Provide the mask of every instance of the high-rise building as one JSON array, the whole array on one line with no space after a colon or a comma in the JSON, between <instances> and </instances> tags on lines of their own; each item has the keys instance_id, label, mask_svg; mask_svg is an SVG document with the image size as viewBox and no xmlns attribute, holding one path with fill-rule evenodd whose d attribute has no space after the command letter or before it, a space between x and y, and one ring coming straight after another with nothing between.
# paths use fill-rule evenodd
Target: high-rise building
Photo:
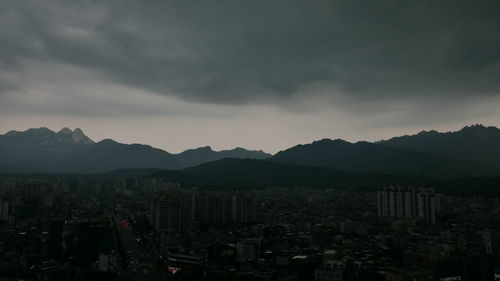
<instances>
[{"instance_id":1,"label":"high-rise building","mask_svg":"<svg viewBox=\"0 0 500 281\"><path fill-rule=\"evenodd\" d=\"M61 218L56 220L52 220L49 222L48 241L48 257L52 258L53 259L57 259L61 258L62 238L62 237L64 222Z\"/></svg>"},{"instance_id":2,"label":"high-rise building","mask_svg":"<svg viewBox=\"0 0 500 281\"><path fill-rule=\"evenodd\" d=\"M240 223L246 223L258 221L258 215L259 209L255 194L250 192L239 192L235 193L223 192L197 192L193 194L193 217L199 224L217 224Z\"/></svg>"},{"instance_id":3,"label":"high-rise building","mask_svg":"<svg viewBox=\"0 0 500 281\"><path fill-rule=\"evenodd\" d=\"M163 231L183 232L190 231L192 223L192 198L188 193L180 192L169 192L153 198L151 205L150 222L157 231L165 232Z\"/></svg>"},{"instance_id":4,"label":"high-rise building","mask_svg":"<svg viewBox=\"0 0 500 281\"><path fill-rule=\"evenodd\" d=\"M0 223L9 221L10 211L10 202L8 201L3 201L1 198L0 200Z\"/></svg>"},{"instance_id":5,"label":"high-rise building","mask_svg":"<svg viewBox=\"0 0 500 281\"><path fill-rule=\"evenodd\" d=\"M226 192L197 192L192 195L193 205L193 217L198 223L203 224L227 224L233 221L232 213L233 201L231 194Z\"/></svg>"},{"instance_id":6,"label":"high-rise building","mask_svg":"<svg viewBox=\"0 0 500 281\"><path fill-rule=\"evenodd\" d=\"M40 199L40 205L42 208L46 208L49 209L54 207L55 200L55 196L53 192L45 192L41 194Z\"/></svg>"},{"instance_id":7,"label":"high-rise building","mask_svg":"<svg viewBox=\"0 0 500 281\"><path fill-rule=\"evenodd\" d=\"M416 218L417 218L436 223L436 214L441 211L440 197L434 193L432 189L394 186L390 186L378 191L377 194L377 210L380 217Z\"/></svg>"},{"instance_id":8,"label":"high-rise building","mask_svg":"<svg viewBox=\"0 0 500 281\"><path fill-rule=\"evenodd\" d=\"M256 197L254 193L248 193L241 192L233 194L232 200L232 212L233 222L238 223L246 223L253 222L257 221L258 213L259 208L258 207Z\"/></svg>"},{"instance_id":9,"label":"high-rise building","mask_svg":"<svg viewBox=\"0 0 500 281\"><path fill-rule=\"evenodd\" d=\"M250 192L239 192L235 193L225 192L214 192L205 191L201 192L168 192L153 198L151 205L150 222L159 231L172 231L179 232L190 231L194 225L205 224L216 224L247 223L254 222L258 220L259 209L255 194Z\"/></svg>"}]
</instances>

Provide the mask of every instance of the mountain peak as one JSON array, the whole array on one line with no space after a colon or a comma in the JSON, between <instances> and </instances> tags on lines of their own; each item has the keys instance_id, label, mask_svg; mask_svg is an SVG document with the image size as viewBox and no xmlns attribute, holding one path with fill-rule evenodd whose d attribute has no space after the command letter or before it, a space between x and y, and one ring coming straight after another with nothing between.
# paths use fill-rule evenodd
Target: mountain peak
<instances>
[{"instance_id":1,"label":"mountain peak","mask_svg":"<svg viewBox=\"0 0 500 281\"><path fill-rule=\"evenodd\" d=\"M213 151L211 147L209 146L202 146L204 147L199 147L193 150L202 151Z\"/></svg>"},{"instance_id":2,"label":"mountain peak","mask_svg":"<svg viewBox=\"0 0 500 281\"><path fill-rule=\"evenodd\" d=\"M480 131L484 129L491 128L493 127L485 127L484 125L480 124L476 124L472 125L463 127L460 131L464 132L467 131Z\"/></svg>"},{"instance_id":3,"label":"mountain peak","mask_svg":"<svg viewBox=\"0 0 500 281\"><path fill-rule=\"evenodd\" d=\"M9 131L4 135L7 136L14 136L20 133L20 132L15 130L11 130Z\"/></svg>"},{"instance_id":4,"label":"mountain peak","mask_svg":"<svg viewBox=\"0 0 500 281\"><path fill-rule=\"evenodd\" d=\"M324 138L320 140L313 141L312 144L322 144L326 145L333 144L348 144L349 142L342 139L334 139Z\"/></svg>"},{"instance_id":5,"label":"mountain peak","mask_svg":"<svg viewBox=\"0 0 500 281\"><path fill-rule=\"evenodd\" d=\"M422 130L424 131L420 131L417 135L432 135L439 134L439 132L435 130L431 130L427 131L428 130Z\"/></svg>"},{"instance_id":6,"label":"mountain peak","mask_svg":"<svg viewBox=\"0 0 500 281\"><path fill-rule=\"evenodd\" d=\"M84 134L82 130L80 128L76 128L75 130L74 128L74 133L80 134Z\"/></svg>"},{"instance_id":7,"label":"mountain peak","mask_svg":"<svg viewBox=\"0 0 500 281\"><path fill-rule=\"evenodd\" d=\"M49 133L54 133L54 132L46 127L40 127L38 128L31 128L26 131L27 132L32 132Z\"/></svg>"},{"instance_id":8,"label":"mountain peak","mask_svg":"<svg viewBox=\"0 0 500 281\"><path fill-rule=\"evenodd\" d=\"M485 126L482 124L475 124L466 126L459 130L451 132L423 131L415 135L409 135L400 137L396 137L382 142L383 144L396 147L417 150L423 152L441 155L454 159L470 161L474 161L477 163L488 163L497 166L500 160L500 129L493 126Z\"/></svg>"},{"instance_id":9,"label":"mountain peak","mask_svg":"<svg viewBox=\"0 0 500 281\"><path fill-rule=\"evenodd\" d=\"M108 139L104 139L98 142L98 144L105 145L112 145L119 144L118 142L112 139L106 138Z\"/></svg>"},{"instance_id":10,"label":"mountain peak","mask_svg":"<svg viewBox=\"0 0 500 281\"><path fill-rule=\"evenodd\" d=\"M71 143L76 144L83 144L85 145L94 144L95 142L86 136L80 128L76 128L75 130L72 130L67 127L63 127L62 129L57 132L57 134L60 138L62 141Z\"/></svg>"},{"instance_id":11,"label":"mountain peak","mask_svg":"<svg viewBox=\"0 0 500 281\"><path fill-rule=\"evenodd\" d=\"M76 128L72 133L72 137L73 143L80 143L88 145L90 144L94 144L95 142L85 135L83 131L79 128Z\"/></svg>"},{"instance_id":12,"label":"mountain peak","mask_svg":"<svg viewBox=\"0 0 500 281\"><path fill-rule=\"evenodd\" d=\"M242 147L235 147L235 148L227 150L227 151L236 152L263 152L261 151L256 151L248 150Z\"/></svg>"},{"instance_id":13,"label":"mountain peak","mask_svg":"<svg viewBox=\"0 0 500 281\"><path fill-rule=\"evenodd\" d=\"M66 127L63 128L59 131L56 133L60 134L69 135L73 134L73 131L70 129Z\"/></svg>"}]
</instances>

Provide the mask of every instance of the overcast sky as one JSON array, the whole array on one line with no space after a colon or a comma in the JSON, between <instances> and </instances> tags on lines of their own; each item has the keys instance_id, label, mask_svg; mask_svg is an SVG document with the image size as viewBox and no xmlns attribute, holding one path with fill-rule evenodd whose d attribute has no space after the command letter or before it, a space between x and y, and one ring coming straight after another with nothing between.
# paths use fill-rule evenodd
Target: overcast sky
<instances>
[{"instance_id":1,"label":"overcast sky","mask_svg":"<svg viewBox=\"0 0 500 281\"><path fill-rule=\"evenodd\" d=\"M81 127L94 141L110 138L127 143L146 143L173 152L209 144L215 149L225 149L237 146L274 152L296 144L323 138L341 138L349 140L376 140L426 129L456 130L465 125L479 123L500 127L500 1L462 0L299 1L291 0L166 1L112 0L78 1L0 0L0 133L42 126L57 130L64 126L71 128Z\"/></svg>"}]
</instances>

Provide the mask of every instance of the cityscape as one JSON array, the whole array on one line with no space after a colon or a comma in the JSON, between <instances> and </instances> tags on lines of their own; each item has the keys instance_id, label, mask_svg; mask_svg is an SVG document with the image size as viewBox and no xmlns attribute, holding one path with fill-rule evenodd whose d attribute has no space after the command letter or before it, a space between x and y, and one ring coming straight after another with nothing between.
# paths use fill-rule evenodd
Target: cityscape
<instances>
[{"instance_id":1,"label":"cityscape","mask_svg":"<svg viewBox=\"0 0 500 281\"><path fill-rule=\"evenodd\" d=\"M0 281L428 281L492 281L500 279L500 0L314 0L215 0L207 1L147 0L0 0Z\"/></svg>"},{"instance_id":2,"label":"cityscape","mask_svg":"<svg viewBox=\"0 0 500 281\"><path fill-rule=\"evenodd\" d=\"M183 188L177 183L152 178L90 179L51 179L17 178L4 176L1 180L1 273L5 280L135 280L497 280L500 260L500 233L498 226L500 198L454 196L441 193L429 188L406 186L385 186L375 191L354 189L295 187L280 187L251 191L211 191Z\"/></svg>"}]
</instances>

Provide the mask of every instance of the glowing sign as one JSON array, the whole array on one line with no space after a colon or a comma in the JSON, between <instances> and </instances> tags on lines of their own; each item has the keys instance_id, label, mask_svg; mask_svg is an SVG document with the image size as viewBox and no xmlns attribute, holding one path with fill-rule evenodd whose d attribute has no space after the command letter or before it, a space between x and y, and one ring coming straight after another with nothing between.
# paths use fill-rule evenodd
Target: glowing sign
<instances>
[{"instance_id":1,"label":"glowing sign","mask_svg":"<svg viewBox=\"0 0 500 281\"><path fill-rule=\"evenodd\" d=\"M128 220L122 220L122 223L125 228L130 231L131 230L131 226Z\"/></svg>"},{"instance_id":2,"label":"glowing sign","mask_svg":"<svg viewBox=\"0 0 500 281\"><path fill-rule=\"evenodd\" d=\"M494 280L500 280L500 268L495 268L494 273Z\"/></svg>"},{"instance_id":3,"label":"glowing sign","mask_svg":"<svg viewBox=\"0 0 500 281\"><path fill-rule=\"evenodd\" d=\"M181 270L181 268L173 267L169 266L168 269L168 271L172 273L172 274L176 274L177 272Z\"/></svg>"}]
</instances>

